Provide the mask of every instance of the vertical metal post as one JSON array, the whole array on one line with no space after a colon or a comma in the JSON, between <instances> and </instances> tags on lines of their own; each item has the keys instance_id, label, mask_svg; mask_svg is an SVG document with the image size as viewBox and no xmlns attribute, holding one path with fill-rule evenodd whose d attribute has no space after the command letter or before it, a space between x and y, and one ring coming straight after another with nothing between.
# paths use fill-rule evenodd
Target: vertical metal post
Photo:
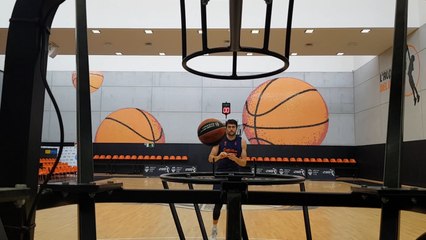
<instances>
[{"instance_id":1,"label":"vertical metal post","mask_svg":"<svg viewBox=\"0 0 426 240\"><path fill-rule=\"evenodd\" d=\"M306 237L307 240L311 240L312 238L310 223L308 208L308 206L302 206L303 210L303 214L305 227ZM304 182L299 183L301 193L302 192L306 192Z\"/></svg>"},{"instance_id":2,"label":"vertical metal post","mask_svg":"<svg viewBox=\"0 0 426 240\"><path fill-rule=\"evenodd\" d=\"M226 196L227 212L226 235L226 239L233 239L238 240L242 239L243 235L243 230L242 223L243 225L242 210L241 206L242 204L242 199L247 197L247 191L248 187L247 183L243 183L240 176L228 176L228 180L223 182L222 183L222 195Z\"/></svg>"},{"instance_id":3,"label":"vertical metal post","mask_svg":"<svg viewBox=\"0 0 426 240\"><path fill-rule=\"evenodd\" d=\"M76 0L76 45L77 57L76 61L77 65L77 124L78 168L78 184L86 184L93 181L93 164L92 157L93 153L92 144L91 114L90 95L89 72L88 54L87 31L86 0ZM79 239L84 240L82 239L92 240L96 239L96 227L95 204L94 199L82 193L78 202L79 232Z\"/></svg>"},{"instance_id":4,"label":"vertical metal post","mask_svg":"<svg viewBox=\"0 0 426 240\"><path fill-rule=\"evenodd\" d=\"M90 94L89 71L88 53L87 34L86 0L76 0L76 5L77 23L76 28L77 60L76 58L77 66L77 134L78 156L78 183L88 183L93 181L93 167L92 154L93 156L92 141L91 114Z\"/></svg>"},{"instance_id":5,"label":"vertical metal post","mask_svg":"<svg viewBox=\"0 0 426 240\"><path fill-rule=\"evenodd\" d=\"M392 66L392 74L390 92L387 137L385 153L384 178L384 186L391 188L400 188L400 166L402 155L403 127L405 75L405 59L406 49L408 0L397 0L396 5L395 17L394 38ZM399 231L399 210L388 206L384 203L381 216L380 239L398 239Z\"/></svg>"},{"instance_id":6,"label":"vertical metal post","mask_svg":"<svg viewBox=\"0 0 426 240\"><path fill-rule=\"evenodd\" d=\"M242 17L242 9L243 1L241 0L230 0L229 2L229 6L230 14L229 12L230 22L230 50L235 52L240 50L240 41Z\"/></svg>"},{"instance_id":7,"label":"vertical metal post","mask_svg":"<svg viewBox=\"0 0 426 240\"><path fill-rule=\"evenodd\" d=\"M185 240L185 238L183 230L177 213L176 208L174 204L175 203L169 203L169 208L170 206L171 211L175 224L179 237L180 240ZM163 188L165 189L169 189L167 182L163 181L162 180Z\"/></svg>"},{"instance_id":8,"label":"vertical metal post","mask_svg":"<svg viewBox=\"0 0 426 240\"><path fill-rule=\"evenodd\" d=\"M205 227L200 210L198 203L194 203L194 207L196 214L197 218L200 228L200 230L202 234L203 240L208 240L208 238ZM188 183L189 188L190 190L194 190L193 185L192 183Z\"/></svg>"},{"instance_id":9,"label":"vertical metal post","mask_svg":"<svg viewBox=\"0 0 426 240\"><path fill-rule=\"evenodd\" d=\"M78 215L79 219L78 226L79 236L79 240L96 240L96 227L95 206L95 202L93 198L91 197L86 193L81 193L78 202Z\"/></svg>"},{"instance_id":10,"label":"vertical metal post","mask_svg":"<svg viewBox=\"0 0 426 240\"><path fill-rule=\"evenodd\" d=\"M241 207L241 192L233 189L229 189L226 194L227 194L227 224L226 239L233 239L237 240L241 239L242 235L242 222L241 218L242 214Z\"/></svg>"}]
</instances>

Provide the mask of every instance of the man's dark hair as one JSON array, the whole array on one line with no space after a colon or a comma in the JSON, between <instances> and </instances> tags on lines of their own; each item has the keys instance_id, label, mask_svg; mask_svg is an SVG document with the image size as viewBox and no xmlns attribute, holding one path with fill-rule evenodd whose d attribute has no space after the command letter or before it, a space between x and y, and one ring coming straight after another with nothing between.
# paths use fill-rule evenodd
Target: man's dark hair
<instances>
[{"instance_id":1,"label":"man's dark hair","mask_svg":"<svg viewBox=\"0 0 426 240\"><path fill-rule=\"evenodd\" d=\"M229 124L238 126L238 122L234 119L229 119L228 121L227 119L225 126L229 125Z\"/></svg>"}]
</instances>

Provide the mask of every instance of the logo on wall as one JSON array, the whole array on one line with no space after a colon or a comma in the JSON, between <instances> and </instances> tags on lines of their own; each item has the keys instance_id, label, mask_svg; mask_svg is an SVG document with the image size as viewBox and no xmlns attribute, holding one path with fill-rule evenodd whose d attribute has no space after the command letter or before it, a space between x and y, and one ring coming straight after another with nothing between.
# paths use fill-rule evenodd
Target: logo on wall
<instances>
[{"instance_id":1,"label":"logo on wall","mask_svg":"<svg viewBox=\"0 0 426 240\"><path fill-rule=\"evenodd\" d=\"M406 72L405 95L406 97L413 96L413 101L415 106L420 100L420 96L418 92L417 88L420 82L420 68L421 64L420 57L419 53L413 45L407 45L406 56ZM380 87L379 85L380 92L384 92L390 90L391 79L391 75L392 69L390 68L380 73Z\"/></svg>"},{"instance_id":2,"label":"logo on wall","mask_svg":"<svg viewBox=\"0 0 426 240\"><path fill-rule=\"evenodd\" d=\"M165 143L165 136L161 125L157 119L148 112L135 108L124 108L116 111L108 115L101 123L97 130L95 142L112 143Z\"/></svg>"},{"instance_id":3,"label":"logo on wall","mask_svg":"<svg viewBox=\"0 0 426 240\"><path fill-rule=\"evenodd\" d=\"M263 83L253 90L246 100L243 112L243 125L245 134L251 144L278 145L317 145L321 144L325 137L328 129L328 110L325 102L319 92L311 85L301 80L293 78L277 78Z\"/></svg>"}]
</instances>

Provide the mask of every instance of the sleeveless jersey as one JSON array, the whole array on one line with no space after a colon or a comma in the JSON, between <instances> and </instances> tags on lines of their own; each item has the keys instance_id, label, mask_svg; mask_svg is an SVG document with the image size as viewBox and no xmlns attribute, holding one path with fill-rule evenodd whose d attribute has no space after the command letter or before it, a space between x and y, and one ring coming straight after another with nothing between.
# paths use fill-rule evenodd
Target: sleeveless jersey
<instances>
[{"instance_id":1,"label":"sleeveless jersey","mask_svg":"<svg viewBox=\"0 0 426 240\"><path fill-rule=\"evenodd\" d=\"M241 155L242 150L241 143L242 138L238 136L237 135L235 139L231 141L226 137L219 143L219 153L224 152L234 154L238 157L242 156ZM240 170L240 166L236 163L228 158L224 158L216 162L217 170L217 171L222 172L236 172Z\"/></svg>"}]
</instances>

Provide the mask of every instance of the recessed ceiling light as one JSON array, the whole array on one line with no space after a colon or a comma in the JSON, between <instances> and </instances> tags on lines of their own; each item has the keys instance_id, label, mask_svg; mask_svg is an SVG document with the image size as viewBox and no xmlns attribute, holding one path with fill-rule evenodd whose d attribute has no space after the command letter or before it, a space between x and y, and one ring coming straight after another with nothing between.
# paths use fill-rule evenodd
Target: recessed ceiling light
<instances>
[{"instance_id":1,"label":"recessed ceiling light","mask_svg":"<svg viewBox=\"0 0 426 240\"><path fill-rule=\"evenodd\" d=\"M310 34L314 32L314 29L307 29L306 28L305 33Z\"/></svg>"},{"instance_id":2,"label":"recessed ceiling light","mask_svg":"<svg viewBox=\"0 0 426 240\"><path fill-rule=\"evenodd\" d=\"M257 29L255 29L250 31L252 32L250 33L255 34L259 34L259 30Z\"/></svg>"},{"instance_id":3,"label":"recessed ceiling light","mask_svg":"<svg viewBox=\"0 0 426 240\"><path fill-rule=\"evenodd\" d=\"M250 56L254 55L252 54L254 53L248 53L245 55Z\"/></svg>"},{"instance_id":4,"label":"recessed ceiling light","mask_svg":"<svg viewBox=\"0 0 426 240\"><path fill-rule=\"evenodd\" d=\"M202 34L202 30L198 30L198 33L201 34Z\"/></svg>"},{"instance_id":5,"label":"recessed ceiling light","mask_svg":"<svg viewBox=\"0 0 426 240\"><path fill-rule=\"evenodd\" d=\"M115 54L118 56L124 55L120 52L116 52Z\"/></svg>"},{"instance_id":6,"label":"recessed ceiling light","mask_svg":"<svg viewBox=\"0 0 426 240\"><path fill-rule=\"evenodd\" d=\"M297 56L299 54L295 52L294 52L290 54L292 55L290 56Z\"/></svg>"},{"instance_id":7,"label":"recessed ceiling light","mask_svg":"<svg viewBox=\"0 0 426 240\"><path fill-rule=\"evenodd\" d=\"M159 54L160 56L164 56L167 55L163 52L160 52Z\"/></svg>"},{"instance_id":8,"label":"recessed ceiling light","mask_svg":"<svg viewBox=\"0 0 426 240\"><path fill-rule=\"evenodd\" d=\"M143 31L147 34L153 34L153 31L148 29Z\"/></svg>"},{"instance_id":9,"label":"recessed ceiling light","mask_svg":"<svg viewBox=\"0 0 426 240\"><path fill-rule=\"evenodd\" d=\"M96 34L100 34L101 33L100 30L94 29L93 28L92 33Z\"/></svg>"},{"instance_id":10,"label":"recessed ceiling light","mask_svg":"<svg viewBox=\"0 0 426 240\"><path fill-rule=\"evenodd\" d=\"M362 28L361 33L368 33L372 30L370 29L363 29Z\"/></svg>"},{"instance_id":11,"label":"recessed ceiling light","mask_svg":"<svg viewBox=\"0 0 426 240\"><path fill-rule=\"evenodd\" d=\"M341 56L345 54L342 52L340 52L335 55Z\"/></svg>"}]
</instances>

